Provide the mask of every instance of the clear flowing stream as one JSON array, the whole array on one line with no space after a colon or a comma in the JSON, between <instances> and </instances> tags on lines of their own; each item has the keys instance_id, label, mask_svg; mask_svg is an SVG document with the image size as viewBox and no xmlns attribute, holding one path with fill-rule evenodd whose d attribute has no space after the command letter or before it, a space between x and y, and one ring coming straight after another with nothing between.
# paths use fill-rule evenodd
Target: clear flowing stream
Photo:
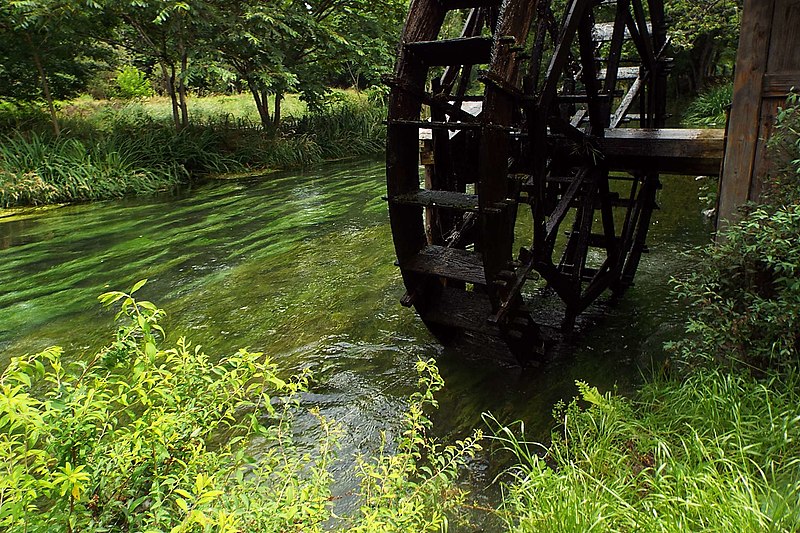
<instances>
[{"instance_id":1,"label":"clear flowing stream","mask_svg":"<svg viewBox=\"0 0 800 533\"><path fill-rule=\"evenodd\" d=\"M710 226L701 213L697 181L686 177L665 177L649 239L650 253L644 256L634 287L617 304L597 307L574 339L559 347L552 361L537 369L523 370L494 360L481 353L440 347L413 313L398 304L404 289L396 266L385 204L382 161L330 164L310 172L277 174L259 178L211 182L179 195L68 206L13 215L0 211L0 369L11 357L58 344L78 358L109 342L114 332L113 312L100 307L96 296L108 290L127 289L143 277L151 280L137 295L166 309L165 328L173 339L183 334L210 354L223 355L244 347L270 354L286 374L308 369L313 373L312 391L302 399L342 425L340 460L336 465L337 489L344 502L355 481L351 467L355 454L372 452L380 446L380 431L395 438L406 399L417 387L416 358L436 357L447 387L439 394L440 408L434 417L436 434L448 439L465 436L473 427L483 427L481 412L490 411L501 421L525 420L529 437L544 439L555 424L550 415L554 402L575 395L574 379L583 379L603 390L630 391L663 357L663 342L679 336L683 326L682 306L669 291L669 278L691 269L696 260L686 251L709 240ZM502 466L487 455L474 460L468 480L480 497L492 498L491 481ZM312 443L318 435L312 417L298 419L301 438Z\"/></svg>"}]
</instances>

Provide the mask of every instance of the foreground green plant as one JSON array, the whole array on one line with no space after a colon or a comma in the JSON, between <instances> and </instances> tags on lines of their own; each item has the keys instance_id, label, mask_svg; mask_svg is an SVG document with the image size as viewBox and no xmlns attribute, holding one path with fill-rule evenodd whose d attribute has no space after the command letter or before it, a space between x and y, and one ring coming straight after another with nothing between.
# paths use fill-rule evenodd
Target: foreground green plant
<instances>
[{"instance_id":1,"label":"foreground green plant","mask_svg":"<svg viewBox=\"0 0 800 533\"><path fill-rule=\"evenodd\" d=\"M0 380L0 455L3 459L0 525L11 531L161 530L186 531L199 527L232 532L253 521L270 530L315 528L324 516L329 495L325 468L329 450L325 445L313 460L294 451L290 438L288 409L305 383L302 377L287 381L277 378L274 365L262 354L241 351L216 363L183 338L167 350L160 346L164 332L157 323L164 313L149 302L134 300L131 295L142 284L137 284L129 294L113 292L100 297L106 304L121 302L119 317L125 320L114 342L86 362L66 363L61 349L55 347L35 356L13 359ZM255 461L246 454L246 442L257 435L277 445ZM245 502L258 502L256 511Z\"/></svg>"},{"instance_id":2,"label":"foreground green plant","mask_svg":"<svg viewBox=\"0 0 800 533\"><path fill-rule=\"evenodd\" d=\"M403 532L447 530L449 522L448 515L453 515L465 503L466 492L456 486L455 479L461 467L480 450L481 432L475 432L470 438L445 446L437 443L425 435L431 427L431 422L424 409L438 406L433 394L443 387L444 383L432 361L418 361L421 391L412 395L409 408L405 415L405 430L395 453L387 453L385 441L376 459L362 459L360 466L363 500L359 520L349 527L348 532Z\"/></svg>"},{"instance_id":3,"label":"foreground green plant","mask_svg":"<svg viewBox=\"0 0 800 533\"><path fill-rule=\"evenodd\" d=\"M498 439L517 458L518 464L511 470L501 511L510 530L575 532L596 531L740 531L745 532L796 531L800 524L800 380L795 373L763 383L747 376L702 369L685 380L650 383L632 400L600 392L579 381L580 399L557 407L554 413L559 423L549 446L524 441L523 429L505 428L489 417Z\"/></svg>"},{"instance_id":4,"label":"foreground green plant","mask_svg":"<svg viewBox=\"0 0 800 533\"><path fill-rule=\"evenodd\" d=\"M439 531L447 528L448 516L463 500L464 494L455 488L454 479L460 466L480 448L475 439L442 448L424 434L431 424L424 412L435 404L434 394L443 384L431 361L419 363L421 391L411 398L402 439L393 453L388 442L377 457L361 459L357 471L362 480L361 510L353 516L339 517L333 515L328 467L334 452L337 428L313 409L324 436L314 450L301 452L292 441L292 416L308 383L304 375L285 380L278 377L275 366L265 355L244 350L215 362L183 337L167 349L159 322L164 313L153 304L132 297L144 282L139 282L128 293L110 292L99 297L106 305L119 304L120 328L114 341L89 360L69 362L59 347L38 354L13 359L0 378L0 529L13 532L62 531L257 531L321 531L336 524L353 531ZM257 459L247 452L255 442L259 448Z\"/></svg>"}]
</instances>

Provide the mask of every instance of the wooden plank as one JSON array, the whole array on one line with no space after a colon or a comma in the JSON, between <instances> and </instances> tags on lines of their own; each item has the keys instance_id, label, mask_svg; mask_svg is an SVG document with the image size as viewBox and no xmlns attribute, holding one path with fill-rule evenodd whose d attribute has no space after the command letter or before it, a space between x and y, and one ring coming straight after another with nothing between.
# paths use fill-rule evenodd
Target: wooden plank
<instances>
[{"instance_id":1,"label":"wooden plank","mask_svg":"<svg viewBox=\"0 0 800 533\"><path fill-rule=\"evenodd\" d=\"M800 22L800 0L772 0L775 5L769 42L769 49L767 65L767 71L771 73L779 73L800 70L800 33L798 26Z\"/></svg>"},{"instance_id":2,"label":"wooden plank","mask_svg":"<svg viewBox=\"0 0 800 533\"><path fill-rule=\"evenodd\" d=\"M545 227L546 231L546 240L552 242L556 239L556 232L560 224L563 220L571 204L584 180L588 174L589 168L583 168L579 171L578 175L574 177L567 190L563 195L559 203L553 211Z\"/></svg>"},{"instance_id":3,"label":"wooden plank","mask_svg":"<svg viewBox=\"0 0 800 533\"><path fill-rule=\"evenodd\" d=\"M610 170L640 170L644 168L654 172L659 172L696 175L702 174L715 176L719 174L724 148L724 130L714 129L665 129L615 128L605 130L605 138L599 140L599 145L606 157Z\"/></svg>"},{"instance_id":4,"label":"wooden plank","mask_svg":"<svg viewBox=\"0 0 800 533\"><path fill-rule=\"evenodd\" d=\"M639 77L640 69L639 67L620 67L617 72L616 80L635 80ZM601 80L605 80L608 74L606 69L601 69L598 79Z\"/></svg>"},{"instance_id":5,"label":"wooden plank","mask_svg":"<svg viewBox=\"0 0 800 533\"><path fill-rule=\"evenodd\" d=\"M427 207L435 207L447 209L452 209L469 212L478 212L478 199L477 195L450 191L430 190L424 189L417 192L398 196L393 198L389 198L389 202L398 205L415 205Z\"/></svg>"},{"instance_id":6,"label":"wooden plank","mask_svg":"<svg viewBox=\"0 0 800 533\"><path fill-rule=\"evenodd\" d=\"M748 201L755 160L755 147L757 136L756 126L759 122L763 81L766 67L769 40L774 4L774 0L745 0L734 84L734 92L724 164L724 174L721 179L717 213L717 224L718 228L727 221L738 220L737 208Z\"/></svg>"},{"instance_id":7,"label":"wooden plank","mask_svg":"<svg viewBox=\"0 0 800 533\"><path fill-rule=\"evenodd\" d=\"M464 250L433 245L429 245L408 260L400 264L401 269L423 274L438 276L480 285L486 285L482 258L480 254Z\"/></svg>"},{"instance_id":8,"label":"wooden plank","mask_svg":"<svg viewBox=\"0 0 800 533\"><path fill-rule=\"evenodd\" d=\"M637 78L628 90L619 105L617 109L612 117L610 125L612 128L616 128L624 119L627 115L627 113L641 89L643 84L643 78Z\"/></svg>"},{"instance_id":9,"label":"wooden plank","mask_svg":"<svg viewBox=\"0 0 800 533\"><path fill-rule=\"evenodd\" d=\"M763 186L762 178L770 174L774 169L767 147L767 142L771 137L775 127L778 108L785 105L785 100L787 93L785 93L777 98L763 98L760 112L760 123L757 125L759 134L754 157L753 177L750 181L750 188L748 194L749 200L757 200L760 196Z\"/></svg>"},{"instance_id":10,"label":"wooden plank","mask_svg":"<svg viewBox=\"0 0 800 533\"><path fill-rule=\"evenodd\" d=\"M407 43L404 47L428 66L473 65L490 63L493 41L491 37L469 37L463 38Z\"/></svg>"},{"instance_id":11,"label":"wooden plank","mask_svg":"<svg viewBox=\"0 0 800 533\"><path fill-rule=\"evenodd\" d=\"M764 75L762 86L762 97L766 98L773 97L784 99L788 96L789 92L793 89L800 90L800 70L786 71L779 73L769 73Z\"/></svg>"},{"instance_id":12,"label":"wooden plank","mask_svg":"<svg viewBox=\"0 0 800 533\"><path fill-rule=\"evenodd\" d=\"M412 120L390 119L385 122L391 126L401 126L411 128L433 129L459 131L464 130L480 131L483 127L482 123L475 122L448 122L434 121Z\"/></svg>"},{"instance_id":13,"label":"wooden plank","mask_svg":"<svg viewBox=\"0 0 800 533\"><path fill-rule=\"evenodd\" d=\"M424 321L445 326L497 336L501 335L499 329L488 322L488 318L491 313L491 302L486 294L444 287L440 296L436 302L421 313Z\"/></svg>"}]
</instances>

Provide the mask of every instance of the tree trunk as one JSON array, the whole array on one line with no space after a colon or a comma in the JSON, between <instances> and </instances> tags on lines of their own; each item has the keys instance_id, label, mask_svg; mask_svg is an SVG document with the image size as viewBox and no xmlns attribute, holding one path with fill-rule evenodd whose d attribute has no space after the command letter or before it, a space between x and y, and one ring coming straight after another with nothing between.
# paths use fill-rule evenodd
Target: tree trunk
<instances>
[{"instance_id":1,"label":"tree trunk","mask_svg":"<svg viewBox=\"0 0 800 533\"><path fill-rule=\"evenodd\" d=\"M714 75L714 67L719 51L715 36L705 35L700 36L692 49L690 53L691 77L691 88L694 93L698 93L704 90L708 85Z\"/></svg>"},{"instance_id":2,"label":"tree trunk","mask_svg":"<svg viewBox=\"0 0 800 533\"><path fill-rule=\"evenodd\" d=\"M44 97L48 105L49 111L55 136L60 136L60 127L50 88L48 79L41 60L38 49L34 45L29 33L26 33L26 37L32 53L34 63L37 69Z\"/></svg>"},{"instance_id":3,"label":"tree trunk","mask_svg":"<svg viewBox=\"0 0 800 533\"><path fill-rule=\"evenodd\" d=\"M254 81L250 79L247 80L248 87L253 97L260 117L262 128L266 131L271 125L271 120L269 112L269 104L265 93L259 91Z\"/></svg>"},{"instance_id":4,"label":"tree trunk","mask_svg":"<svg viewBox=\"0 0 800 533\"><path fill-rule=\"evenodd\" d=\"M281 116L281 102L283 98L283 95L281 91L275 92L275 103L274 108L273 123L276 130L280 130Z\"/></svg>"},{"instance_id":5,"label":"tree trunk","mask_svg":"<svg viewBox=\"0 0 800 533\"><path fill-rule=\"evenodd\" d=\"M175 87L175 70L174 66L167 66L164 62L160 62L165 87L171 99L173 122L177 131L180 131L180 122L179 109Z\"/></svg>"},{"instance_id":6,"label":"tree trunk","mask_svg":"<svg viewBox=\"0 0 800 533\"><path fill-rule=\"evenodd\" d=\"M181 61L180 70L178 78L178 85L179 103L181 118L181 130L187 128L189 123L187 99L186 80L186 76L188 65L188 55L185 49L182 39L179 42L179 48L181 56Z\"/></svg>"}]
</instances>

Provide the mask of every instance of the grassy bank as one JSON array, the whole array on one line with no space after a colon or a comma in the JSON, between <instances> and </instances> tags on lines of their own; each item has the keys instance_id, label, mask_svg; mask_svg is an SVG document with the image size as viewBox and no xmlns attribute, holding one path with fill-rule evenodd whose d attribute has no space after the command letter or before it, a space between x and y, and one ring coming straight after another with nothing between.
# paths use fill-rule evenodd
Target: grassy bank
<instances>
[{"instance_id":1,"label":"grassy bank","mask_svg":"<svg viewBox=\"0 0 800 533\"><path fill-rule=\"evenodd\" d=\"M243 96L202 98L192 102L192 122L188 128L177 133L172 125L167 102L157 98L129 103L80 99L62 106L62 135L55 138L50 132L46 117L37 111L0 108L0 195L0 207L31 205L104 199L169 190L211 174L248 171L264 171L307 167L329 159L381 153L385 142L384 109L361 94L340 93L339 98L324 109L309 113L297 98L289 98L286 107L287 114L279 129L265 129L252 117L255 110Z\"/></svg>"}]
</instances>

